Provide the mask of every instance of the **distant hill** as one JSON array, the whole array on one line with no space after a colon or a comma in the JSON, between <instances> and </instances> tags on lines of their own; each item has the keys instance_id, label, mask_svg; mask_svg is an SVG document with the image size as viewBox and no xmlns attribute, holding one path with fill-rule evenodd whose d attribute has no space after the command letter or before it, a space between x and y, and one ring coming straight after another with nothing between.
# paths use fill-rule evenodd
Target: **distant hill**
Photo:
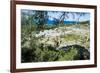
<instances>
[{"instance_id":1,"label":"distant hill","mask_svg":"<svg viewBox=\"0 0 100 73\"><path fill-rule=\"evenodd\" d=\"M64 24L75 24L78 22L75 21L64 21ZM48 19L47 24L51 25L55 24L55 21L51 20L49 20ZM84 24L88 23L89 25L90 21L82 21L80 22L77 23L83 24Z\"/></svg>"}]
</instances>

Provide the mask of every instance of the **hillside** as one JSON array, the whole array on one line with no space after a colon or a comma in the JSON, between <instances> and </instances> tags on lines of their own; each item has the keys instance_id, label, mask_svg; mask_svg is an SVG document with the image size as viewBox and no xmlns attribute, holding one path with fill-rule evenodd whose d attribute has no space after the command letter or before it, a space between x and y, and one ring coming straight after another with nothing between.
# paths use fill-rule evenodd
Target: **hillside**
<instances>
[{"instance_id":1,"label":"hillside","mask_svg":"<svg viewBox=\"0 0 100 73\"><path fill-rule=\"evenodd\" d=\"M25 33L24 33L21 35L25 37L23 38L22 39L22 62L29 62L29 61L31 62L32 61L36 62L49 61L55 61L72 60L82 60L89 59L89 50L90 46L89 45L90 43L89 32L90 34L89 29L89 25L87 24L83 24L85 25L79 24L81 25L71 25L59 27L52 29L40 31L37 34L36 31L32 31L29 35L25 35ZM31 59L28 59L28 61L27 60L27 59L26 55L27 56ZM25 51L26 50L28 51Z\"/></svg>"}]
</instances>

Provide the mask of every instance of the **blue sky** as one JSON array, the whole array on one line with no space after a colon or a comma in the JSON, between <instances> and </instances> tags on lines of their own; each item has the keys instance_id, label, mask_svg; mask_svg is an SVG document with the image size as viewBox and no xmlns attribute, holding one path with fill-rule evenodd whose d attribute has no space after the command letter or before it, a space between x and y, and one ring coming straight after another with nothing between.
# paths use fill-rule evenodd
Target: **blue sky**
<instances>
[{"instance_id":1,"label":"blue sky","mask_svg":"<svg viewBox=\"0 0 100 73\"><path fill-rule=\"evenodd\" d=\"M76 14L79 12L72 12L70 13L70 11L68 15L67 13L68 17L66 15L65 21L76 21L78 19L79 15ZM57 18L59 18L61 14L61 12L56 12L58 13L54 12L56 13L50 12L48 12L48 15L51 16L49 19L53 20L53 18L51 17ZM90 20L90 13L88 13L84 12L84 16L82 16L80 17L80 21L85 21ZM71 13L75 14L74 15L74 19L73 16ZM82 13L82 12L81 11L81 13Z\"/></svg>"},{"instance_id":2,"label":"blue sky","mask_svg":"<svg viewBox=\"0 0 100 73\"><path fill-rule=\"evenodd\" d=\"M67 14L67 16L65 17L65 21L77 21L78 17L80 16L76 14L79 13L79 12L69 12L69 14ZM62 13L61 11L56 11L56 12L55 11L48 11L48 15L50 20L53 20L53 18L59 19L60 16L61 16ZM87 20L90 20L90 13L84 12L84 15L80 17L79 21L87 21ZM26 9L22 9L21 11L28 14L35 14L33 13L35 10L26 10ZM74 19L72 13L74 14ZM83 13L83 12L80 12L80 13ZM68 13L66 12L66 13ZM68 16L68 17L67 17Z\"/></svg>"}]
</instances>

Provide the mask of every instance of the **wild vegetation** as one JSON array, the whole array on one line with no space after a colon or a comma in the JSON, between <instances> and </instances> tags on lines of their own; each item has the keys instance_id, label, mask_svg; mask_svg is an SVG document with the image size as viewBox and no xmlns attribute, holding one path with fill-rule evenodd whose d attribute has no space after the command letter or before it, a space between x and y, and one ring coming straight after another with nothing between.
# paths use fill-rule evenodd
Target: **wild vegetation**
<instances>
[{"instance_id":1,"label":"wild vegetation","mask_svg":"<svg viewBox=\"0 0 100 73\"><path fill-rule=\"evenodd\" d=\"M88 20L86 21L79 21L82 15L83 17L86 13L68 12L64 12L50 11L52 12L44 11L35 11L25 10L28 12L22 11L21 14L22 14L21 17L21 62L41 62L56 61L60 61L77 60L85 60L90 59L90 50L89 52L90 44L90 28L90 24ZM67 19L69 15L69 14L73 15L73 19L74 19L76 14L77 14L77 21L71 24L65 23L64 24L65 19ZM48 15L51 15L48 13L53 13L55 14L60 13L60 16L57 18ZM47 23L48 19L52 17L53 19L53 24L51 24Z\"/></svg>"}]
</instances>

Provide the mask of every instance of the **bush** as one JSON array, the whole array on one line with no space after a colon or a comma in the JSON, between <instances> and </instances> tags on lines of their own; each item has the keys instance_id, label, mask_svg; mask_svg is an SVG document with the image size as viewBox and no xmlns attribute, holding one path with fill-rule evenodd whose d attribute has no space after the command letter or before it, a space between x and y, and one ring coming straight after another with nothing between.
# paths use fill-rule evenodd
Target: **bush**
<instances>
[{"instance_id":1,"label":"bush","mask_svg":"<svg viewBox=\"0 0 100 73\"><path fill-rule=\"evenodd\" d=\"M77 45L70 45L72 46L67 46L66 49L68 50L59 49L61 50L54 50L48 47L44 48L40 47L42 48L35 48L37 47L30 49L26 48L22 48L22 62L41 62L56 61L61 61L76 60L82 60L89 59L90 58L90 54L89 53L84 47ZM33 44L32 48L34 46Z\"/></svg>"}]
</instances>

